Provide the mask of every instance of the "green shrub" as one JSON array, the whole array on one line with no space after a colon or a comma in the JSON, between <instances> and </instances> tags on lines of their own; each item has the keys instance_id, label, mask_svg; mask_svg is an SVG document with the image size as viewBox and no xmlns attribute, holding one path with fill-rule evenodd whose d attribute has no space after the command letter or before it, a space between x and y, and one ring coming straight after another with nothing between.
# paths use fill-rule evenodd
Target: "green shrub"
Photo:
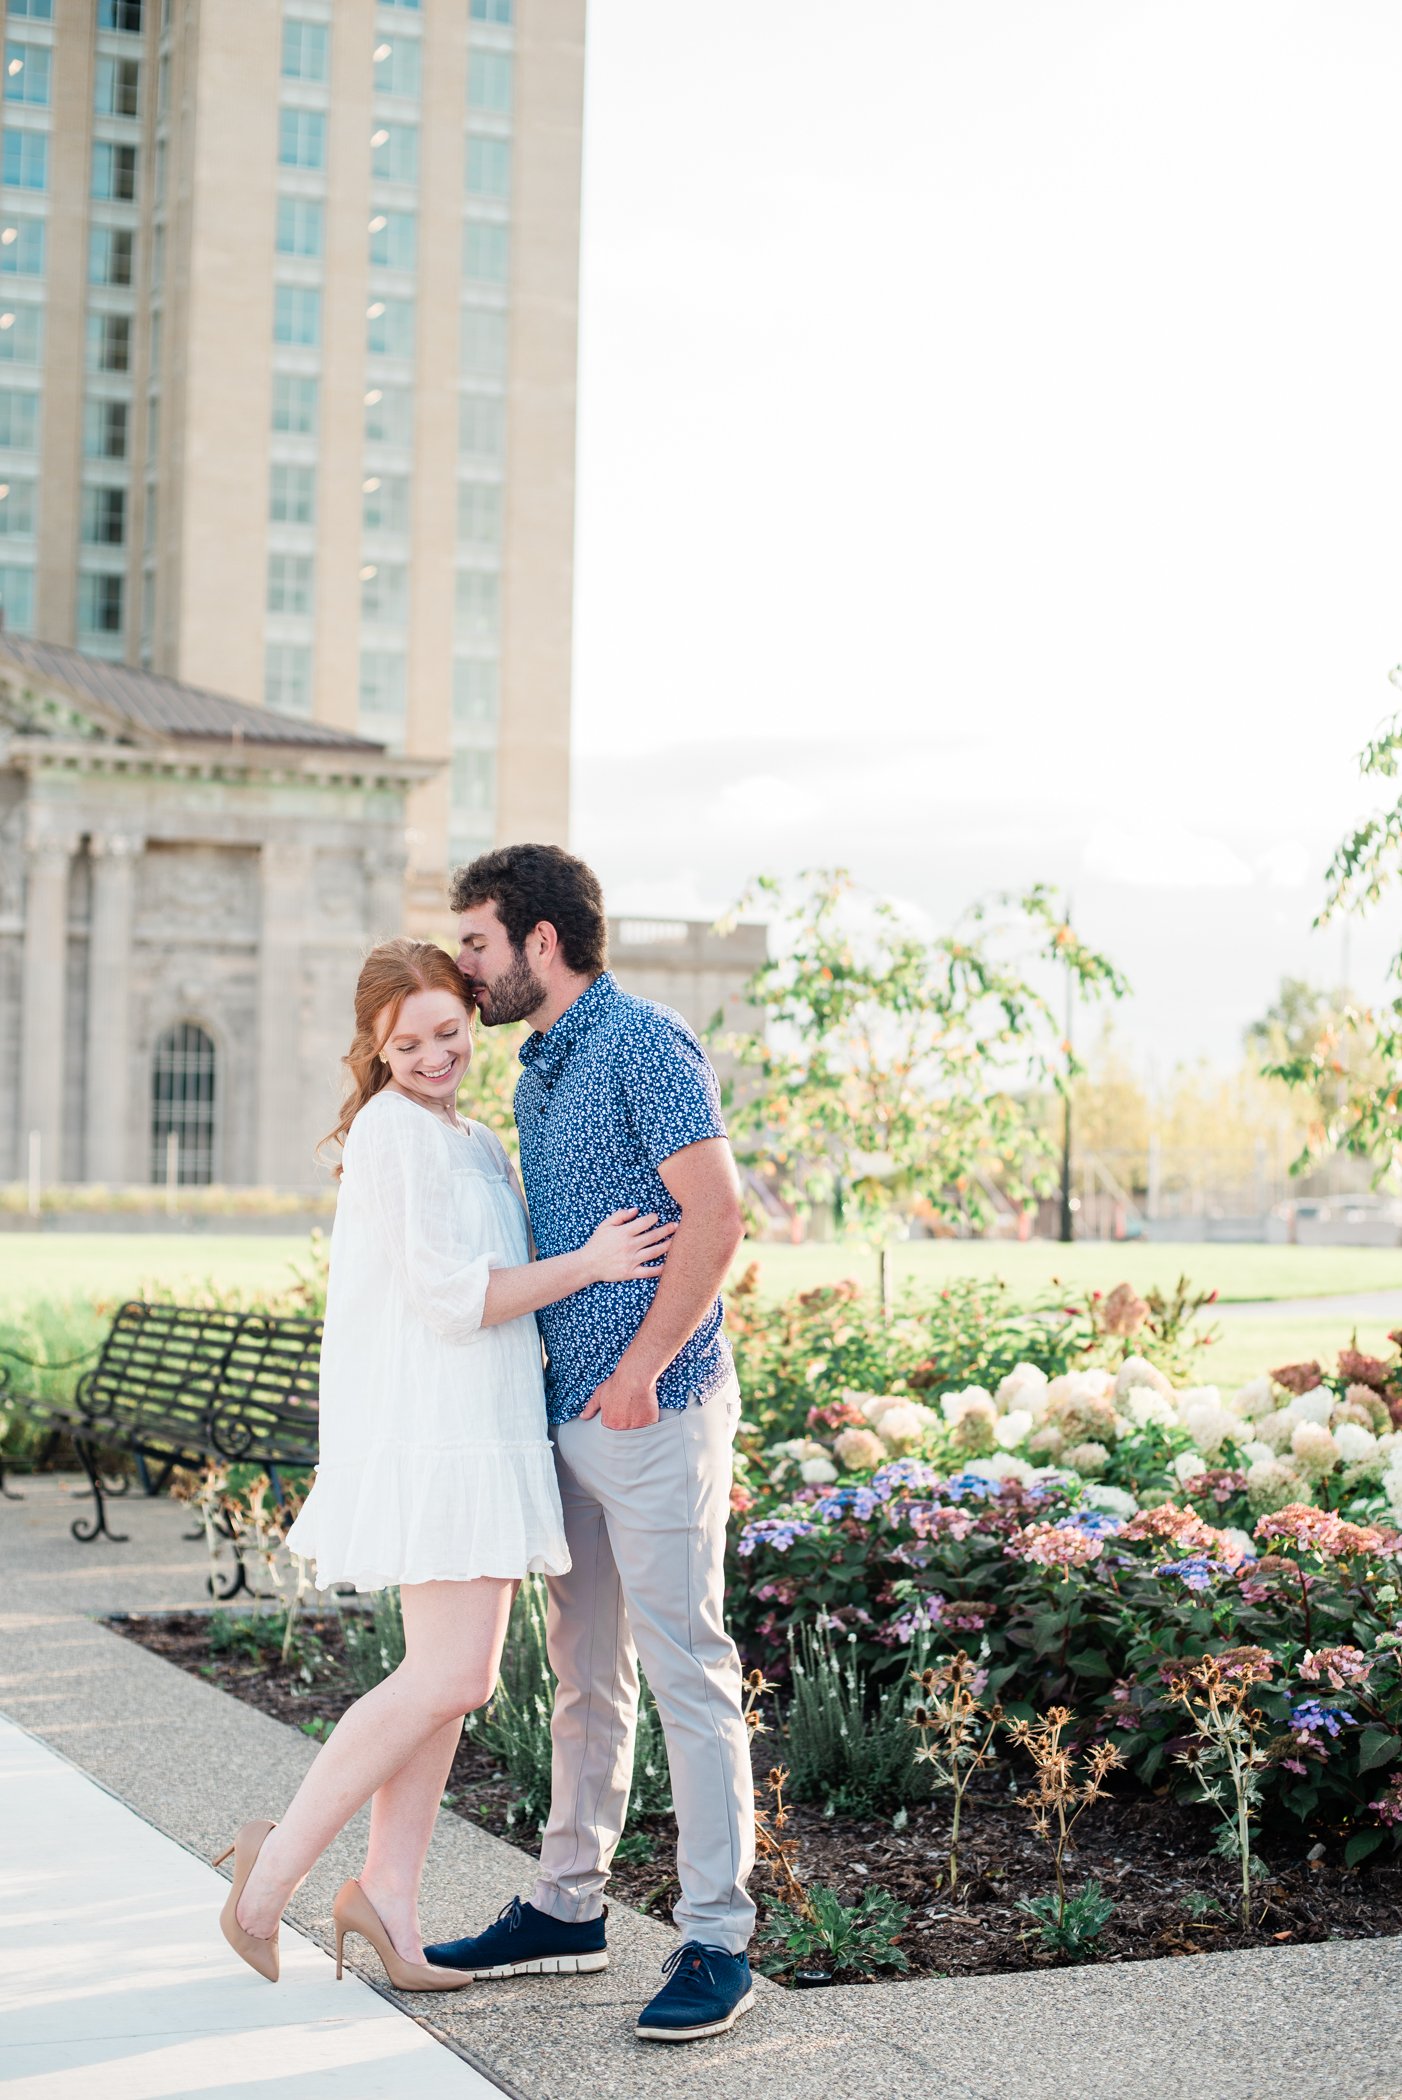
<instances>
[{"instance_id":1,"label":"green shrub","mask_svg":"<svg viewBox=\"0 0 1402 2100\"><path fill-rule=\"evenodd\" d=\"M914 1687L905 1669L893 1682L874 1688L856 1658L856 1643L845 1640L839 1656L830 1633L802 1626L789 1646L793 1688L784 1716L791 1797L821 1802L828 1811L881 1816L930 1794L929 1766L913 1761L917 1743L910 1724Z\"/></svg>"},{"instance_id":2,"label":"green shrub","mask_svg":"<svg viewBox=\"0 0 1402 2100\"><path fill-rule=\"evenodd\" d=\"M399 1594L396 1588L375 1593L370 1612L347 1612L342 1615L342 1630L347 1673L358 1695L368 1692L399 1666L405 1656L405 1639Z\"/></svg>"},{"instance_id":3,"label":"green shrub","mask_svg":"<svg viewBox=\"0 0 1402 2100\"><path fill-rule=\"evenodd\" d=\"M863 1977L882 1969L907 1970L909 1961L897 1941L909 1918L909 1909L879 1886L865 1890L859 1903L848 1907L834 1891L819 1883L807 1890L807 1908L783 1901L769 1901L761 1927L756 1965L764 1975L786 1977L806 1962L820 1960L836 1975Z\"/></svg>"}]
</instances>

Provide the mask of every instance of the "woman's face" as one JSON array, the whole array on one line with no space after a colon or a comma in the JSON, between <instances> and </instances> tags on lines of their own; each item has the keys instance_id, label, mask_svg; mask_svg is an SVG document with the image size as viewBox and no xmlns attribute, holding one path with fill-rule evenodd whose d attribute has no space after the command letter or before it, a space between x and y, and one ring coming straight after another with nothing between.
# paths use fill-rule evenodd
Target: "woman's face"
<instances>
[{"instance_id":1,"label":"woman's face","mask_svg":"<svg viewBox=\"0 0 1402 2100\"><path fill-rule=\"evenodd\" d=\"M469 1016L463 1000L447 990L419 990L406 998L391 1026L388 1008L379 1018L380 1049L389 1064L392 1079L402 1092L435 1106L451 1101L470 1062L472 1051Z\"/></svg>"}]
</instances>

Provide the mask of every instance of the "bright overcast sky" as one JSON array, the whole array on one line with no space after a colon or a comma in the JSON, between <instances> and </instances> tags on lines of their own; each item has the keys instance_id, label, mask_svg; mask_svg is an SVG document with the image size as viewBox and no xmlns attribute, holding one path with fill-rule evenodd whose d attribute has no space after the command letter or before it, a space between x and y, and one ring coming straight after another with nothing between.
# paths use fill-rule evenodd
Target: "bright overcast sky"
<instances>
[{"instance_id":1,"label":"bright overcast sky","mask_svg":"<svg viewBox=\"0 0 1402 2100\"><path fill-rule=\"evenodd\" d=\"M1332 842L1370 801L1353 754L1400 697L1385 676L1402 655L1398 205L1402 192L1402 9L1392 0L708 0L590 0L580 425L575 838L623 910L714 913L756 872L836 863L946 922L979 893L1040 878L1071 885L1078 920L1134 980L1123 1031L1158 1062L1204 1054L1226 1061L1286 970L1336 980L1342 941L1308 932ZM1371 991L1385 927L1353 934L1351 972Z\"/></svg>"}]
</instances>

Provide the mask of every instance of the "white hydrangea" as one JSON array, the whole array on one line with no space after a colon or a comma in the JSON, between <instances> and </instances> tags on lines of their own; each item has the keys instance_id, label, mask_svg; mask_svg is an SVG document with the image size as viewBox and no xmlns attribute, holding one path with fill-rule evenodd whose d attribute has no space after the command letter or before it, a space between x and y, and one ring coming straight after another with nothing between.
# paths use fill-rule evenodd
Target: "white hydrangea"
<instances>
[{"instance_id":1,"label":"white hydrangea","mask_svg":"<svg viewBox=\"0 0 1402 2100\"><path fill-rule=\"evenodd\" d=\"M930 1408L915 1402L900 1402L885 1410L875 1422L877 1432L890 1449L897 1452L908 1451L921 1442L939 1418Z\"/></svg>"},{"instance_id":2,"label":"white hydrangea","mask_svg":"<svg viewBox=\"0 0 1402 2100\"><path fill-rule=\"evenodd\" d=\"M851 1393L848 1398L858 1401L862 1412L873 1427L878 1427L883 1415L892 1408L906 1404L900 1395L876 1394L862 1397Z\"/></svg>"},{"instance_id":3,"label":"white hydrangea","mask_svg":"<svg viewBox=\"0 0 1402 2100\"><path fill-rule=\"evenodd\" d=\"M961 1470L972 1475L993 1480L1014 1479L1024 1484L1030 1484L1043 1476L1027 1461L1000 1450L991 1457L970 1462Z\"/></svg>"},{"instance_id":4,"label":"white hydrangea","mask_svg":"<svg viewBox=\"0 0 1402 2100\"><path fill-rule=\"evenodd\" d=\"M1258 1547L1248 1532L1237 1527L1225 1527L1220 1534L1228 1543L1236 1560L1250 1560L1259 1557Z\"/></svg>"},{"instance_id":5,"label":"white hydrangea","mask_svg":"<svg viewBox=\"0 0 1402 2100\"><path fill-rule=\"evenodd\" d=\"M1264 1444L1270 1451L1278 1455L1288 1448L1298 1419L1287 1410L1281 1410L1257 1421L1255 1425L1257 1442Z\"/></svg>"},{"instance_id":6,"label":"white hydrangea","mask_svg":"<svg viewBox=\"0 0 1402 2100\"><path fill-rule=\"evenodd\" d=\"M1216 1388L1205 1388L1198 1393L1185 1396L1181 1411L1182 1424L1198 1450L1205 1458L1212 1459L1219 1455L1225 1442L1236 1434L1237 1422L1221 1405Z\"/></svg>"},{"instance_id":7,"label":"white hydrangea","mask_svg":"<svg viewBox=\"0 0 1402 2100\"><path fill-rule=\"evenodd\" d=\"M1237 1415L1246 1420L1253 1420L1274 1412L1276 1404L1273 1384L1269 1375L1263 1375L1239 1388L1234 1397L1232 1406Z\"/></svg>"},{"instance_id":8,"label":"white hydrangea","mask_svg":"<svg viewBox=\"0 0 1402 2100\"><path fill-rule=\"evenodd\" d=\"M1034 1427L1034 1417L1028 1409L1012 1409L998 1419L995 1428L995 1434L998 1444L1005 1449L1011 1449L1024 1441Z\"/></svg>"},{"instance_id":9,"label":"white hydrangea","mask_svg":"<svg viewBox=\"0 0 1402 2100\"><path fill-rule=\"evenodd\" d=\"M1049 1383L1046 1372L1039 1366L1020 1361L1001 1381L995 1396L996 1404L1000 1411L1031 1410L1035 1415L1045 1405Z\"/></svg>"},{"instance_id":10,"label":"white hydrangea","mask_svg":"<svg viewBox=\"0 0 1402 2100\"><path fill-rule=\"evenodd\" d=\"M1339 1458L1339 1448L1334 1437L1324 1424L1310 1418L1297 1423L1291 1438L1291 1450L1298 1462L1311 1474L1321 1475L1330 1471Z\"/></svg>"},{"instance_id":11,"label":"white hydrangea","mask_svg":"<svg viewBox=\"0 0 1402 2100\"><path fill-rule=\"evenodd\" d=\"M1277 1454L1273 1446L1259 1439L1254 1439L1241 1447L1241 1456L1248 1466L1255 1463L1274 1459Z\"/></svg>"},{"instance_id":12,"label":"white hydrangea","mask_svg":"<svg viewBox=\"0 0 1402 2100\"><path fill-rule=\"evenodd\" d=\"M1334 1395L1324 1387L1318 1386L1302 1394L1294 1395L1283 1411L1297 1422L1309 1422L1325 1425L1329 1422L1335 1403Z\"/></svg>"},{"instance_id":13,"label":"white hydrangea","mask_svg":"<svg viewBox=\"0 0 1402 2100\"><path fill-rule=\"evenodd\" d=\"M814 1439L805 1437L792 1439L770 1447L770 1455L781 1459L802 1462L827 1458L828 1454L826 1447Z\"/></svg>"},{"instance_id":14,"label":"white hydrangea","mask_svg":"<svg viewBox=\"0 0 1402 2100\"><path fill-rule=\"evenodd\" d=\"M1090 1483L1084 1489L1082 1498L1085 1503L1108 1514L1129 1518L1137 1513L1138 1505L1133 1495L1127 1491L1104 1483Z\"/></svg>"},{"instance_id":15,"label":"white hydrangea","mask_svg":"<svg viewBox=\"0 0 1402 2100\"><path fill-rule=\"evenodd\" d=\"M1331 1432L1339 1454L1345 1462L1354 1463L1375 1458L1378 1450L1378 1440L1374 1434L1355 1422L1346 1421L1341 1423Z\"/></svg>"},{"instance_id":16,"label":"white hydrangea","mask_svg":"<svg viewBox=\"0 0 1402 2100\"><path fill-rule=\"evenodd\" d=\"M837 1469L826 1456L809 1458L803 1461L800 1468L801 1477L805 1485L826 1485L836 1482L839 1476Z\"/></svg>"},{"instance_id":17,"label":"white hydrangea","mask_svg":"<svg viewBox=\"0 0 1402 2100\"><path fill-rule=\"evenodd\" d=\"M1137 1390L1148 1390L1167 1398L1172 1394L1171 1384L1166 1376L1141 1355L1131 1355L1124 1360L1115 1376L1114 1389L1117 1396L1122 1401Z\"/></svg>"},{"instance_id":18,"label":"white hydrangea","mask_svg":"<svg viewBox=\"0 0 1402 2100\"><path fill-rule=\"evenodd\" d=\"M1402 1453L1395 1453L1382 1480L1382 1488L1389 1505L1392 1521L1402 1527Z\"/></svg>"},{"instance_id":19,"label":"white hydrangea","mask_svg":"<svg viewBox=\"0 0 1402 2100\"><path fill-rule=\"evenodd\" d=\"M954 1426L967 1415L975 1412L985 1415L991 1420L997 1411L992 1395L984 1387L970 1386L954 1393L947 1394L940 1400L940 1408L948 1424Z\"/></svg>"},{"instance_id":20,"label":"white hydrangea","mask_svg":"<svg viewBox=\"0 0 1402 2100\"><path fill-rule=\"evenodd\" d=\"M1178 1454L1173 1461L1172 1469L1180 1484L1186 1486L1206 1473L1208 1469L1204 1459L1197 1451Z\"/></svg>"},{"instance_id":21,"label":"white hydrangea","mask_svg":"<svg viewBox=\"0 0 1402 2100\"><path fill-rule=\"evenodd\" d=\"M1172 1398L1153 1387L1142 1385L1131 1388L1123 1398L1122 1404L1130 1422L1135 1426L1144 1428L1152 1424L1166 1428L1174 1426L1177 1420L1177 1414Z\"/></svg>"}]
</instances>

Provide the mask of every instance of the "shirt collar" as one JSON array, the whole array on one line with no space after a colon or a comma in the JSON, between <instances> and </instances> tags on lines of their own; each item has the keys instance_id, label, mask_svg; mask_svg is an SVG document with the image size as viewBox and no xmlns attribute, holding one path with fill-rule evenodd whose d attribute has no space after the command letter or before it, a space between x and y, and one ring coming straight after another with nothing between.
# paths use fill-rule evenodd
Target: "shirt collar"
<instances>
[{"instance_id":1,"label":"shirt collar","mask_svg":"<svg viewBox=\"0 0 1402 2100\"><path fill-rule=\"evenodd\" d=\"M521 1064L544 1079L553 1078L570 1054L587 1036L620 994L612 972L604 971L584 992L579 995L548 1030L530 1034L518 1053Z\"/></svg>"}]
</instances>

